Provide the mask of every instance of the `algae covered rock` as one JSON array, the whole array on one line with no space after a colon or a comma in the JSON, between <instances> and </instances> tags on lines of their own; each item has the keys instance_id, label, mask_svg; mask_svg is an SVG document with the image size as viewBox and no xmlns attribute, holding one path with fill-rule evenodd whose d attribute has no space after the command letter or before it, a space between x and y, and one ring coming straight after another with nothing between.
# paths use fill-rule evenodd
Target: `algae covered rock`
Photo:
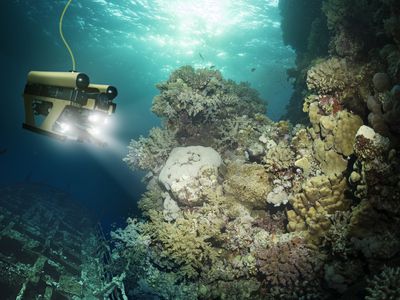
<instances>
[{"instance_id":1,"label":"algae covered rock","mask_svg":"<svg viewBox=\"0 0 400 300\"><path fill-rule=\"evenodd\" d=\"M160 182L166 190L171 192L174 199L182 204L191 206L201 203L202 199L202 189L209 187L213 187L217 184L218 168L222 163L220 155L213 149L209 147L197 146L190 146L188 147L179 147L175 148L171 151L170 155L160 173L158 178Z\"/></svg>"},{"instance_id":2,"label":"algae covered rock","mask_svg":"<svg viewBox=\"0 0 400 300\"><path fill-rule=\"evenodd\" d=\"M250 164L237 162L232 162L227 165L227 172L224 184L224 188L227 193L235 196L239 201L252 207L259 207L263 208L266 204L268 194L272 189L269 183L269 177L263 166L259 164L253 163Z\"/></svg>"}]
</instances>

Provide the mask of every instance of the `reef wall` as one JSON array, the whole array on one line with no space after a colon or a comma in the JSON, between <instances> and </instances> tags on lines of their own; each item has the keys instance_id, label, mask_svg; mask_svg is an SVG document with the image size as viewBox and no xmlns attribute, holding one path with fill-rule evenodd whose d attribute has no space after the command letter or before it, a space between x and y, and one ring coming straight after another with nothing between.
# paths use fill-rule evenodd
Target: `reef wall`
<instances>
[{"instance_id":1,"label":"reef wall","mask_svg":"<svg viewBox=\"0 0 400 300\"><path fill-rule=\"evenodd\" d=\"M125 161L132 168L148 171L146 177L147 191L138 202L144 218L128 220L128 226L112 233L115 245L113 256L116 264L125 270L125 286L132 299L155 295L162 299L387 299L400 298L400 182L399 150L400 64L399 5L397 1L327 0L323 1L280 1L282 13L295 10L294 5L318 5L306 22L309 29L307 43L286 33L286 42L295 46L299 56L295 77L295 107L301 106L307 117L308 125L293 125L286 121L274 123L265 116L266 106L255 91L246 84L225 80L218 70L200 69L184 66L173 72L167 81L157 85L160 92L153 100L152 111L163 120L163 126L151 130L148 136L131 142ZM326 47L315 48L319 31L325 32ZM284 30L291 30L294 16L283 16Z\"/></svg>"}]
</instances>

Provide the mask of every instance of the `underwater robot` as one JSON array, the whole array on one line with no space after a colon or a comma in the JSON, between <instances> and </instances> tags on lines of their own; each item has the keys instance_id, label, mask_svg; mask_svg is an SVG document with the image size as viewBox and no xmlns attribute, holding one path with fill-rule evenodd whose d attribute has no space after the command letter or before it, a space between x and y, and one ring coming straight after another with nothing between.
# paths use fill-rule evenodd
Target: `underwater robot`
<instances>
[{"instance_id":1,"label":"underwater robot","mask_svg":"<svg viewBox=\"0 0 400 300\"><path fill-rule=\"evenodd\" d=\"M108 116L114 113L116 109L116 104L112 102L116 97L118 93L116 88L110 85L91 84L89 78L86 74L77 72L53 72L31 71L28 75L23 95L24 100L25 120L23 124L23 128L63 140L89 141L101 146L106 144L101 138L101 134L108 121Z\"/></svg>"}]
</instances>

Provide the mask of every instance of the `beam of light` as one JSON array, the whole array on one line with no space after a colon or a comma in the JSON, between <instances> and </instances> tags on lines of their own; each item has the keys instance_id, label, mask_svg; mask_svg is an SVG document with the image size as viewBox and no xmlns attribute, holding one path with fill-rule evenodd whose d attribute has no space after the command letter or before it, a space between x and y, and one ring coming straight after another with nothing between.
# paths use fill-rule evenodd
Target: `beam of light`
<instances>
[{"instance_id":1,"label":"beam of light","mask_svg":"<svg viewBox=\"0 0 400 300\"><path fill-rule=\"evenodd\" d=\"M196 35L207 34L208 36L212 36L223 33L228 26L233 22L229 17L230 0L176 0L165 2L164 1L165 9L172 18L176 21L176 25L179 31L183 34L192 34Z\"/></svg>"}]
</instances>

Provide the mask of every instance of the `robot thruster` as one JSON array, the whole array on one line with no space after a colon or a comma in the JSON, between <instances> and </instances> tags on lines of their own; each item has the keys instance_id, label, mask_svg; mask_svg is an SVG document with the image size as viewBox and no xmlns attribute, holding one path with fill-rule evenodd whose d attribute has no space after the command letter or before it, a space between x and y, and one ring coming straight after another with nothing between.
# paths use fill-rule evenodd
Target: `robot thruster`
<instances>
[{"instance_id":1,"label":"robot thruster","mask_svg":"<svg viewBox=\"0 0 400 300\"><path fill-rule=\"evenodd\" d=\"M23 124L23 128L39 133L64 140L68 139L80 141L86 141L93 142L99 145L106 144L100 139L101 132L108 121L108 116L115 112L116 105L113 101L117 95L117 89L111 85L90 84L89 78L86 74L77 72L51 72L31 71L28 75L27 81L23 95L25 112L25 121Z\"/></svg>"}]
</instances>

